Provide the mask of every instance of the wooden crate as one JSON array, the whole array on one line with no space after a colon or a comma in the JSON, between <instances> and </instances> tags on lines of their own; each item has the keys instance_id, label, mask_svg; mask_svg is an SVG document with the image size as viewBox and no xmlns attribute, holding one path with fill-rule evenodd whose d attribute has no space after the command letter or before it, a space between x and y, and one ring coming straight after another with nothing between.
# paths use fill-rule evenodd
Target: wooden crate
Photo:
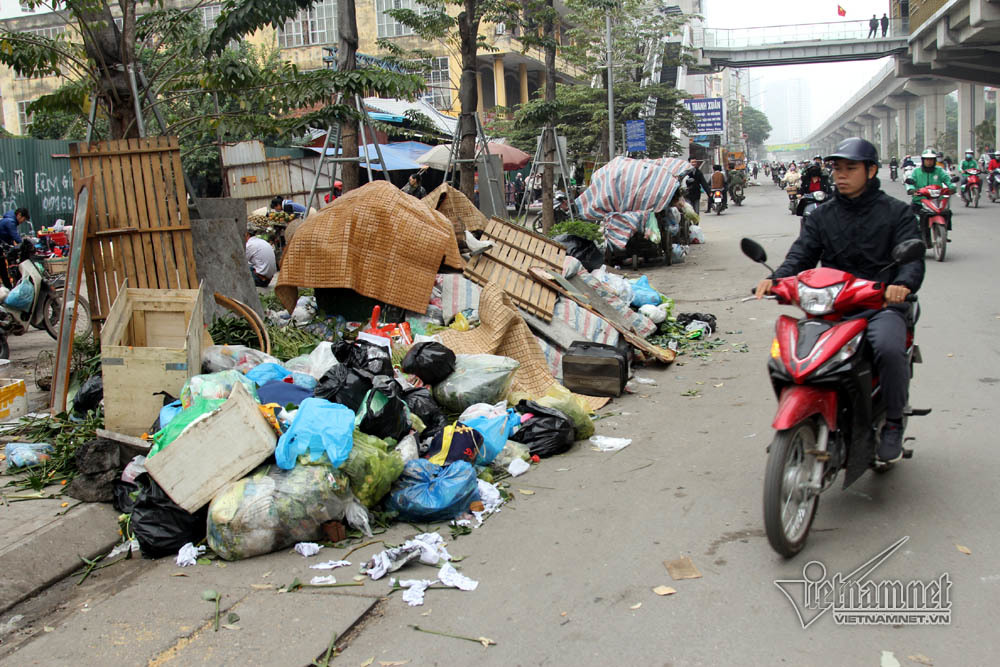
<instances>
[{"instance_id":1,"label":"wooden crate","mask_svg":"<svg viewBox=\"0 0 1000 667\"><path fill-rule=\"evenodd\" d=\"M146 467L149 474L173 501L189 512L195 512L206 504L229 483L243 477L273 454L278 438L253 398L241 383L236 383L229 398L217 411L192 425L162 450L147 460Z\"/></svg>"},{"instance_id":2,"label":"wooden crate","mask_svg":"<svg viewBox=\"0 0 1000 667\"><path fill-rule=\"evenodd\" d=\"M135 436L147 431L155 420L162 405L162 396L153 394L164 390L177 397L183 385L192 376L200 373L203 332L203 290L168 290L129 288L120 290L110 310L101 335L105 425L108 430Z\"/></svg>"}]
</instances>

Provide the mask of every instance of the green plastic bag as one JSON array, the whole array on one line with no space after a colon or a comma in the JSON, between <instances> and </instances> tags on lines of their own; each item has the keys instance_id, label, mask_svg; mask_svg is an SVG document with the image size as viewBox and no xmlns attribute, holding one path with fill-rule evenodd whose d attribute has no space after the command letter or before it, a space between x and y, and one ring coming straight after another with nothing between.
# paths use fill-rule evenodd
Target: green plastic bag
<instances>
[{"instance_id":1,"label":"green plastic bag","mask_svg":"<svg viewBox=\"0 0 1000 667\"><path fill-rule=\"evenodd\" d=\"M568 417L573 424L575 431L576 440L585 440L594 434L595 428L590 417L591 409L565 387L559 384L555 384L548 390L544 396L535 400L536 404L558 410Z\"/></svg>"},{"instance_id":2,"label":"green plastic bag","mask_svg":"<svg viewBox=\"0 0 1000 667\"><path fill-rule=\"evenodd\" d=\"M152 457L176 439L189 425L202 416L212 412L222 406L228 399L208 399L196 396L191 406L182 410L169 422L167 426L156 433L153 437L154 443L147 455L147 459Z\"/></svg>"},{"instance_id":3,"label":"green plastic bag","mask_svg":"<svg viewBox=\"0 0 1000 667\"><path fill-rule=\"evenodd\" d=\"M393 483L402 474L404 463L400 454L395 451L390 451L386 442L355 429L354 434L354 444L349 457L340 470L348 477L356 497L367 507L372 507L388 493Z\"/></svg>"}]
</instances>

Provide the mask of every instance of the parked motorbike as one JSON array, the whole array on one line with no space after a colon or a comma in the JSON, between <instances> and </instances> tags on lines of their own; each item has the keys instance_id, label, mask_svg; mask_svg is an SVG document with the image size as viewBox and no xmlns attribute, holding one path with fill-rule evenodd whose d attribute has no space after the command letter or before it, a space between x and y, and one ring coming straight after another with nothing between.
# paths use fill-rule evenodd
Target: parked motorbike
<instances>
[{"instance_id":1,"label":"parked motorbike","mask_svg":"<svg viewBox=\"0 0 1000 667\"><path fill-rule=\"evenodd\" d=\"M1000 168L996 168L990 173L988 178L989 186L989 197L991 202L995 203L1000 197Z\"/></svg>"},{"instance_id":2,"label":"parked motorbike","mask_svg":"<svg viewBox=\"0 0 1000 667\"><path fill-rule=\"evenodd\" d=\"M890 165L890 176L892 181L894 182L897 180L898 172L898 167L895 165Z\"/></svg>"},{"instance_id":3,"label":"parked motorbike","mask_svg":"<svg viewBox=\"0 0 1000 667\"><path fill-rule=\"evenodd\" d=\"M0 358L9 359L9 345L7 337L25 334L30 326L47 331L53 339L58 339L64 281L64 276L55 276L47 272L41 258L35 255L31 242L25 239L20 246L5 248L2 253L11 282L15 287L23 281L30 282L33 292L33 298L29 308L21 311L6 304L0 305ZM79 337L89 335L92 326L89 305L84 297L78 297L76 326L73 335Z\"/></svg>"},{"instance_id":4,"label":"parked motorbike","mask_svg":"<svg viewBox=\"0 0 1000 667\"><path fill-rule=\"evenodd\" d=\"M776 433L769 446L764 482L763 509L766 534L773 550L788 558L802 550L818 506L819 495L833 485L841 470L845 471L843 487L847 488L869 468L882 473L894 466L876 461L875 452L886 412L885 400L874 366L872 351L864 335L869 321L864 318L845 319L847 315L884 307L885 283L857 278L851 274L831 268L818 268L773 281L773 297L779 304L799 306L807 315L799 320L786 314L779 317L767 367L779 405L772 425ZM885 270L920 258L925 251L921 242L914 239L899 244L892 251L892 262ZM919 349L912 339L919 310L915 294L906 298L912 304L907 320L907 356L912 377L912 364L921 362ZM744 237L740 247L749 258L766 266L766 251L757 243ZM903 418L929 414L930 410L907 409ZM912 450L904 449L904 458L912 458Z\"/></svg>"},{"instance_id":5,"label":"parked motorbike","mask_svg":"<svg viewBox=\"0 0 1000 667\"><path fill-rule=\"evenodd\" d=\"M933 249L936 261L943 262L945 258L948 240L948 232L951 228L952 212L949 205L952 189L938 185L929 185L916 191L917 195L924 196L920 201L919 227L923 236L926 248ZM908 178L907 185L913 185L914 181ZM952 178L952 183L958 182L958 176Z\"/></svg>"},{"instance_id":6,"label":"parked motorbike","mask_svg":"<svg viewBox=\"0 0 1000 667\"><path fill-rule=\"evenodd\" d=\"M970 207L970 204L974 204L974 207L978 208L981 190L980 176L980 170L973 168L967 169L963 172L966 176L966 182L961 189L961 194L966 207Z\"/></svg>"},{"instance_id":7,"label":"parked motorbike","mask_svg":"<svg viewBox=\"0 0 1000 667\"><path fill-rule=\"evenodd\" d=\"M728 207L726 203L724 203L723 194L724 190L721 188L712 189L712 205L717 215L721 215L722 211Z\"/></svg>"}]
</instances>

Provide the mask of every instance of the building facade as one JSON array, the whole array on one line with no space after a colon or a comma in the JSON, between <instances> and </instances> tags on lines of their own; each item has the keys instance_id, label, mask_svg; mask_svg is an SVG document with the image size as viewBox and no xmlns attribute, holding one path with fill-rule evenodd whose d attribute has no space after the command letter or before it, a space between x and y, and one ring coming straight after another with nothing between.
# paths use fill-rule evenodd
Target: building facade
<instances>
[{"instance_id":1,"label":"building facade","mask_svg":"<svg viewBox=\"0 0 1000 667\"><path fill-rule=\"evenodd\" d=\"M458 91L461 69L460 55L452 45L443 42L428 42L414 35L410 29L387 14L388 10L405 8L420 9L413 0L359 0L356 5L360 52L378 57L377 40L388 39L403 50L421 49L431 56L420 62L429 86L423 97L438 109L455 115L459 114ZM512 107L525 102L545 88L544 55L539 49L525 49L514 30L502 24L482 24L481 33L493 50L478 56L479 111L488 112L497 107ZM324 47L336 46L338 40L336 0L319 0L309 10L304 10L277 30L266 28L249 37L249 41L260 46L270 45L280 49L283 58L306 70L324 68ZM32 121L25 108L34 100L57 89L62 82L59 77L21 78L8 68L0 66L0 117L6 130L15 135L26 135ZM8 30L53 36L72 29L57 12L21 16L2 21ZM213 26L222 9L222 3L201 5L198 9L205 27ZM557 57L557 80L563 82L576 81L581 72ZM194 4L190 2L171 2L166 5L182 8ZM562 40L563 22L557 29L557 37Z\"/></svg>"}]
</instances>

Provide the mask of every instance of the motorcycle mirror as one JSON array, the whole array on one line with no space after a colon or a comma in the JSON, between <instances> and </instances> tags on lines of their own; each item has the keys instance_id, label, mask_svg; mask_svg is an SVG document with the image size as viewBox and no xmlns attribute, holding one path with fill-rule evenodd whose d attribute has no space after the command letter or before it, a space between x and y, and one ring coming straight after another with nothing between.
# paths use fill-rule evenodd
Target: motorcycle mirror
<instances>
[{"instance_id":1,"label":"motorcycle mirror","mask_svg":"<svg viewBox=\"0 0 1000 667\"><path fill-rule=\"evenodd\" d=\"M951 182L953 183L957 183L960 181L960 177L956 176L952 176L951 178Z\"/></svg>"},{"instance_id":2,"label":"motorcycle mirror","mask_svg":"<svg viewBox=\"0 0 1000 667\"><path fill-rule=\"evenodd\" d=\"M767 259L766 251L760 244L748 238L742 238L740 244L741 250L745 255L753 261L759 263L765 263Z\"/></svg>"},{"instance_id":3,"label":"motorcycle mirror","mask_svg":"<svg viewBox=\"0 0 1000 667\"><path fill-rule=\"evenodd\" d=\"M908 178L906 179L905 179L904 183L908 185L915 185L915 182L913 178Z\"/></svg>"},{"instance_id":4,"label":"motorcycle mirror","mask_svg":"<svg viewBox=\"0 0 1000 667\"><path fill-rule=\"evenodd\" d=\"M903 264L917 260L923 257L926 252L926 246L923 240L916 239L910 239L901 243L894 247L891 254L893 261L897 264Z\"/></svg>"}]
</instances>

